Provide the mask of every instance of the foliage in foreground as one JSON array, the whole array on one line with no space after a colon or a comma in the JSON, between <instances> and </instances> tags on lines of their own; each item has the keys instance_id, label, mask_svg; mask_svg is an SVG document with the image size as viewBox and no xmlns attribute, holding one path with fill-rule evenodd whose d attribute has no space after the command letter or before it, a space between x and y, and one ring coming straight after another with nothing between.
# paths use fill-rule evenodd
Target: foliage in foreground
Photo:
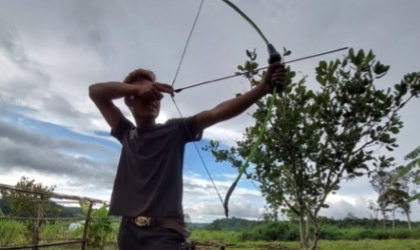
<instances>
[{"instance_id":1,"label":"foliage in foreground","mask_svg":"<svg viewBox=\"0 0 420 250\"><path fill-rule=\"evenodd\" d=\"M91 214L92 218L89 224L88 231L88 244L93 247L103 250L105 247L106 242L110 235L113 230L112 223L112 217L108 215L108 211L106 203L101 207L96 209L92 209ZM85 214L89 209L89 205L81 200L80 205Z\"/></svg>"},{"instance_id":2,"label":"foliage in foreground","mask_svg":"<svg viewBox=\"0 0 420 250\"><path fill-rule=\"evenodd\" d=\"M321 231L319 247L324 250L333 250L337 249L356 250L366 249L377 250L393 249L404 250L416 250L415 246L420 246L420 226L416 226L410 231L404 228L398 228L394 230L388 229L387 230L379 229L355 227L345 227L325 225ZM202 229L192 229L192 235L190 239L197 242L202 245L209 245L213 246L224 245L230 250L241 249L299 249L298 227L287 222L277 223L272 222L268 223L262 223L252 229L248 229L243 232L233 231L213 231ZM29 239L21 232L25 227L24 222L0 220L0 246L15 245L27 244ZM42 236L43 242L55 242L73 238L81 238L82 228L72 231L68 229L68 222L57 222L51 223L47 223L43 231ZM116 249L115 245L118 231L118 223L113 221L112 226L113 230L108 236L107 242L102 248L110 250ZM62 250L67 249L65 246L53 248L57 250Z\"/></svg>"},{"instance_id":3,"label":"foliage in foreground","mask_svg":"<svg viewBox=\"0 0 420 250\"><path fill-rule=\"evenodd\" d=\"M321 61L316 69L316 78L319 90L315 91L308 88L304 78L296 83L292 81L296 73L289 70L288 80L281 97L276 99L274 110L271 115L266 103L258 102L258 109L252 114L256 121L254 126L247 128L243 141L237 141L237 146L229 149L220 149L217 142L212 141L206 149L212 152L217 161L228 161L234 167L242 170L243 160L255 149L253 145L262 131L266 128L254 156L250 161L256 166L246 176L261 183L260 188L275 218L279 211L288 213L290 219L298 222L300 239L303 249L315 250L320 232L319 212L327 207L326 198L340 189L341 182L346 179L354 179L370 173L373 165L382 170L393 165L394 159L377 153L378 148L385 148L390 151L397 147L396 136L404 126L399 114L400 110L413 98L418 97L420 90L420 71L406 74L401 81L392 88L379 88L375 81L387 74L390 67L381 63L371 51L367 54L361 49L356 54L352 48L343 59L329 62ZM247 56L251 59L239 70L253 72L258 65L254 61L256 56L249 52ZM252 76L248 76L252 85L259 84ZM263 124L269 114L269 126Z\"/></svg>"}]
</instances>

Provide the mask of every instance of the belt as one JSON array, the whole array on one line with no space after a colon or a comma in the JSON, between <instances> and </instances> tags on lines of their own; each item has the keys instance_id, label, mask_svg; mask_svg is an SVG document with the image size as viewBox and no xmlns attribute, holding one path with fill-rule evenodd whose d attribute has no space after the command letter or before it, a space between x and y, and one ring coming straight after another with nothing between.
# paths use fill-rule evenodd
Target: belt
<instances>
[{"instance_id":1,"label":"belt","mask_svg":"<svg viewBox=\"0 0 420 250\"><path fill-rule=\"evenodd\" d=\"M186 230L185 229L182 222L181 223L179 219L161 218L154 218L142 216L134 217L125 217L125 215L122 219L123 221L133 223L139 227L162 227L172 229L176 231L182 235L186 238L190 237L190 233Z\"/></svg>"}]
</instances>

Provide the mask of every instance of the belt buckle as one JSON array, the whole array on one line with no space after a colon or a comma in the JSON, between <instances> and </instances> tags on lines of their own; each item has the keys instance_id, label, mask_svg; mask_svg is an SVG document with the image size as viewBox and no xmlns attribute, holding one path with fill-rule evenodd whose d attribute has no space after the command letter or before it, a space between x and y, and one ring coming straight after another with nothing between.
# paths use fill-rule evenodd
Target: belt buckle
<instances>
[{"instance_id":1,"label":"belt buckle","mask_svg":"<svg viewBox=\"0 0 420 250\"><path fill-rule=\"evenodd\" d=\"M142 216L137 216L139 217L136 217L134 221L137 226L142 227L150 226L150 222L151 218Z\"/></svg>"}]
</instances>

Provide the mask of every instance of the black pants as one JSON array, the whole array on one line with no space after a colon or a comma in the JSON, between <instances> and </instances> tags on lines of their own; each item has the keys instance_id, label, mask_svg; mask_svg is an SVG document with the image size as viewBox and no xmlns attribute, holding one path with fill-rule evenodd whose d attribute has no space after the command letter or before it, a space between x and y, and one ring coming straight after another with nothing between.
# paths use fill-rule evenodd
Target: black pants
<instances>
[{"instance_id":1,"label":"black pants","mask_svg":"<svg viewBox=\"0 0 420 250\"><path fill-rule=\"evenodd\" d=\"M118 237L118 246L119 250L180 250L181 244L185 242L185 238L180 234L174 230L165 228L157 227L139 227L133 223L122 221L120 227Z\"/></svg>"}]
</instances>

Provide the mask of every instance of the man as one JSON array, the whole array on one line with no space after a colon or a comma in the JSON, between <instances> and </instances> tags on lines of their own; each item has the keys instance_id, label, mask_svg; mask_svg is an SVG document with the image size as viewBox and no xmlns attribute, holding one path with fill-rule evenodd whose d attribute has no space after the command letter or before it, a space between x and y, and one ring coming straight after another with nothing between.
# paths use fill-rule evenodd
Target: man
<instances>
[{"instance_id":1,"label":"man","mask_svg":"<svg viewBox=\"0 0 420 250\"><path fill-rule=\"evenodd\" d=\"M280 86L284 83L286 72L283 64L276 63L269 66L268 70L260 84L241 96L223 102L212 109L201 112L193 116L186 118L171 119L164 124L159 124L155 122L160 110L160 102L165 93L174 96L174 89L169 85L156 82L155 75L150 70L138 69L130 73L122 83L116 82L97 83L89 86L89 95L111 128L111 134L123 145L114 184L109 213L113 215L123 216L118 237L119 249L124 250L138 249L167 250L178 250L188 235L184 228L184 224L182 204L182 177L184 146L188 142L200 140L203 130L219 122L235 117L243 112L259 99L272 91L273 85ZM125 118L113 101L119 98L124 98L125 103L131 111L135 121L135 125Z\"/></svg>"}]
</instances>

